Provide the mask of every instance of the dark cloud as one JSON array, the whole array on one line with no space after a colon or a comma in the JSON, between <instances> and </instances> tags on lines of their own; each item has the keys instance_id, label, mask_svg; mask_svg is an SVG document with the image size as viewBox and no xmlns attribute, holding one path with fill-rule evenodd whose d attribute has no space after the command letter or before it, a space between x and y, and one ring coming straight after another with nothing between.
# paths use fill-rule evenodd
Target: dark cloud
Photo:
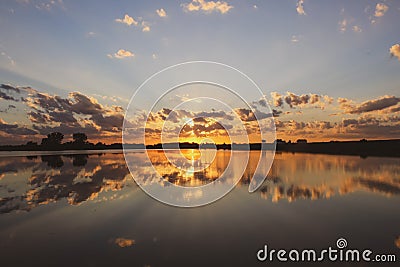
<instances>
[{"instance_id":1,"label":"dark cloud","mask_svg":"<svg viewBox=\"0 0 400 267\"><path fill-rule=\"evenodd\" d=\"M28 114L29 118L31 122L36 123L45 124L49 122L49 116L46 114L41 113L43 112L37 111L39 112L33 111L29 111Z\"/></svg>"},{"instance_id":2,"label":"dark cloud","mask_svg":"<svg viewBox=\"0 0 400 267\"><path fill-rule=\"evenodd\" d=\"M11 104L9 104L8 107L3 110L0 110L0 112L7 113L11 110L14 109L16 109L16 106Z\"/></svg>"},{"instance_id":3,"label":"dark cloud","mask_svg":"<svg viewBox=\"0 0 400 267\"><path fill-rule=\"evenodd\" d=\"M275 117L279 117L281 113L282 114L284 112L280 111L279 111L275 109L272 109L273 116Z\"/></svg>"},{"instance_id":4,"label":"dark cloud","mask_svg":"<svg viewBox=\"0 0 400 267\"><path fill-rule=\"evenodd\" d=\"M253 121L261 120L267 118L272 117L272 115L271 113L267 113L257 110L259 109L254 109L238 108L239 109L235 109L236 114L238 115L241 120L246 122Z\"/></svg>"},{"instance_id":5,"label":"dark cloud","mask_svg":"<svg viewBox=\"0 0 400 267\"><path fill-rule=\"evenodd\" d=\"M379 181L371 179L365 178L360 178L362 177L358 178L353 179L361 185L367 187L370 191L379 192L385 193L391 195L400 195L400 183L396 183L385 181Z\"/></svg>"},{"instance_id":6,"label":"dark cloud","mask_svg":"<svg viewBox=\"0 0 400 267\"><path fill-rule=\"evenodd\" d=\"M18 102L20 100L16 98L5 93L6 92L1 92L0 90L0 99L9 100Z\"/></svg>"},{"instance_id":7,"label":"dark cloud","mask_svg":"<svg viewBox=\"0 0 400 267\"><path fill-rule=\"evenodd\" d=\"M231 115L224 111L220 110L221 111L202 112L198 112L194 113L194 116L197 117L204 117L219 118L229 120L233 120L234 118L235 117Z\"/></svg>"},{"instance_id":8,"label":"dark cloud","mask_svg":"<svg viewBox=\"0 0 400 267\"><path fill-rule=\"evenodd\" d=\"M73 98L73 101L69 102L70 108L71 111L76 113L79 114L99 114L104 112L104 108L93 98L90 98L78 92L74 92L69 95ZM64 98L63 101L67 101Z\"/></svg>"},{"instance_id":9,"label":"dark cloud","mask_svg":"<svg viewBox=\"0 0 400 267\"><path fill-rule=\"evenodd\" d=\"M333 98L330 97L325 95L311 94L306 94L298 95L294 93L290 92L287 92L286 95L282 95L276 92L272 92L271 94L273 105L276 107L283 107L284 103L288 105L292 108L297 107L301 107L307 105L311 105L324 109L326 104L330 104L333 102Z\"/></svg>"},{"instance_id":10,"label":"dark cloud","mask_svg":"<svg viewBox=\"0 0 400 267\"><path fill-rule=\"evenodd\" d=\"M369 100L364 102L359 105L353 106L355 105L342 105L346 113L354 114L358 114L363 113L374 111L381 110L397 105L400 101L400 98L393 96L383 96L377 99L371 100ZM349 101L345 101L344 103L348 102Z\"/></svg>"},{"instance_id":11,"label":"dark cloud","mask_svg":"<svg viewBox=\"0 0 400 267\"><path fill-rule=\"evenodd\" d=\"M306 94L304 95L297 95L293 93L288 92L287 96L284 97L285 102L291 107L296 106L303 104L307 104L310 98L310 96Z\"/></svg>"},{"instance_id":12,"label":"dark cloud","mask_svg":"<svg viewBox=\"0 0 400 267\"><path fill-rule=\"evenodd\" d=\"M216 134L221 135L226 134L226 131L231 129L234 127L233 126L229 124L225 124L223 125L217 121L214 120L209 118L203 117L198 117L193 119L193 126L189 124L185 124L182 128L180 134L183 137L187 137L193 134L197 137L205 137L210 136Z\"/></svg>"},{"instance_id":13,"label":"dark cloud","mask_svg":"<svg viewBox=\"0 0 400 267\"><path fill-rule=\"evenodd\" d=\"M50 120L58 122L67 123L76 123L77 121L74 117L72 113L64 111L62 112L51 111L53 112L49 112Z\"/></svg>"},{"instance_id":14,"label":"dark cloud","mask_svg":"<svg viewBox=\"0 0 400 267\"><path fill-rule=\"evenodd\" d=\"M24 127L20 127L16 124L9 124L4 121L0 119L0 131L6 133L6 134L17 135L33 135L37 134L37 132L31 129Z\"/></svg>"},{"instance_id":15,"label":"dark cloud","mask_svg":"<svg viewBox=\"0 0 400 267\"><path fill-rule=\"evenodd\" d=\"M0 87L0 89L4 89L8 91L13 91L17 93L21 93L21 90L19 88L6 84L1 84Z\"/></svg>"},{"instance_id":16,"label":"dark cloud","mask_svg":"<svg viewBox=\"0 0 400 267\"><path fill-rule=\"evenodd\" d=\"M91 116L91 120L97 125L100 126L103 131L121 131L124 118L122 114L118 114L107 116L102 115L104 114L95 114Z\"/></svg>"}]
</instances>

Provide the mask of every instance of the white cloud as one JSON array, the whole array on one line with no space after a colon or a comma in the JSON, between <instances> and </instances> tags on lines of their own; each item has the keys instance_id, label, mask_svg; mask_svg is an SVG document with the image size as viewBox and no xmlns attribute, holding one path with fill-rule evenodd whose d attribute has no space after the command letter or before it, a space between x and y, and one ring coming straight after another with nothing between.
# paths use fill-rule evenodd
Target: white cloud
<instances>
[{"instance_id":1,"label":"white cloud","mask_svg":"<svg viewBox=\"0 0 400 267\"><path fill-rule=\"evenodd\" d=\"M142 28L142 31L145 32L149 32L150 31L150 27L148 23L144 21L143 20L141 24Z\"/></svg>"},{"instance_id":2,"label":"white cloud","mask_svg":"<svg viewBox=\"0 0 400 267\"><path fill-rule=\"evenodd\" d=\"M65 9L64 4L62 0L45 0L47 1L42 1L36 2L35 7L40 10L43 10L50 11L55 7L57 6L62 9ZM29 4L30 1L22 1L25 2L27 4Z\"/></svg>"},{"instance_id":3,"label":"white cloud","mask_svg":"<svg viewBox=\"0 0 400 267\"><path fill-rule=\"evenodd\" d=\"M378 3L376 6L374 16L376 17L380 17L384 16L384 14L388 11L389 7L383 3Z\"/></svg>"},{"instance_id":4,"label":"white cloud","mask_svg":"<svg viewBox=\"0 0 400 267\"><path fill-rule=\"evenodd\" d=\"M339 29L341 32L345 32L347 30L347 26L348 22L346 19L342 19L344 20L339 21Z\"/></svg>"},{"instance_id":5,"label":"white cloud","mask_svg":"<svg viewBox=\"0 0 400 267\"><path fill-rule=\"evenodd\" d=\"M291 40L292 43L296 43L300 42L301 38L302 40L302 35L292 35Z\"/></svg>"},{"instance_id":6,"label":"white cloud","mask_svg":"<svg viewBox=\"0 0 400 267\"><path fill-rule=\"evenodd\" d=\"M362 29L358 26L356 25L352 27L352 29L354 32L358 32L358 33L362 32Z\"/></svg>"},{"instance_id":7,"label":"white cloud","mask_svg":"<svg viewBox=\"0 0 400 267\"><path fill-rule=\"evenodd\" d=\"M138 21L137 21L132 17L131 17L127 14L126 13L123 19L117 19L114 21L121 23L123 23L129 26L133 25L132 24L136 26L138 25Z\"/></svg>"},{"instance_id":8,"label":"white cloud","mask_svg":"<svg viewBox=\"0 0 400 267\"><path fill-rule=\"evenodd\" d=\"M167 15L166 11L162 8L161 9L157 9L156 12L159 17L166 17Z\"/></svg>"},{"instance_id":9,"label":"white cloud","mask_svg":"<svg viewBox=\"0 0 400 267\"><path fill-rule=\"evenodd\" d=\"M149 32L151 28L148 22L144 21L142 17L138 17L137 20L127 14L125 14L123 19L117 19L114 21L121 23L123 23L129 26L133 25L141 28L143 32Z\"/></svg>"},{"instance_id":10,"label":"white cloud","mask_svg":"<svg viewBox=\"0 0 400 267\"><path fill-rule=\"evenodd\" d=\"M97 34L95 32L91 31L86 33L86 37L95 37Z\"/></svg>"},{"instance_id":11,"label":"white cloud","mask_svg":"<svg viewBox=\"0 0 400 267\"><path fill-rule=\"evenodd\" d=\"M304 10L303 3L304 5L304 0L298 0L296 10L299 15L306 15L305 11Z\"/></svg>"},{"instance_id":12,"label":"white cloud","mask_svg":"<svg viewBox=\"0 0 400 267\"><path fill-rule=\"evenodd\" d=\"M400 44L397 44L393 45L390 49L390 51L389 49L391 55L398 58L399 62L400 60Z\"/></svg>"},{"instance_id":13,"label":"white cloud","mask_svg":"<svg viewBox=\"0 0 400 267\"><path fill-rule=\"evenodd\" d=\"M134 57L135 55L131 52L127 50L121 49L119 50L115 53L113 55L111 54L106 55L110 58L114 58L121 59L125 58Z\"/></svg>"},{"instance_id":14,"label":"white cloud","mask_svg":"<svg viewBox=\"0 0 400 267\"><path fill-rule=\"evenodd\" d=\"M8 60L11 65L11 66L15 66L16 64L13 58L3 51L0 53L0 55Z\"/></svg>"},{"instance_id":15,"label":"white cloud","mask_svg":"<svg viewBox=\"0 0 400 267\"><path fill-rule=\"evenodd\" d=\"M396 105L400 102L400 98L398 97L385 95L375 99L365 101L360 104L357 105L353 104L350 100L343 98L339 98L338 100L339 105L340 103L340 107L345 113L352 114L359 114L373 111L377 111L385 109Z\"/></svg>"},{"instance_id":16,"label":"white cloud","mask_svg":"<svg viewBox=\"0 0 400 267\"><path fill-rule=\"evenodd\" d=\"M184 11L190 12L197 11L203 11L204 13L221 12L219 13L224 14L226 13L233 8L233 6L224 1L216 1L218 2L213 1L197 0L192 0L192 2L183 4L181 6L183 7Z\"/></svg>"}]
</instances>

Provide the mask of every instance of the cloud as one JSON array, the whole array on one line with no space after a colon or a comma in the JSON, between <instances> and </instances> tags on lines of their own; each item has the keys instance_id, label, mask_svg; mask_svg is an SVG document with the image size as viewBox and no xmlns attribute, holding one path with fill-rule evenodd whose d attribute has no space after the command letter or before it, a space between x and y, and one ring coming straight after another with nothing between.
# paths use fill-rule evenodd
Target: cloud
<instances>
[{"instance_id":1,"label":"cloud","mask_svg":"<svg viewBox=\"0 0 400 267\"><path fill-rule=\"evenodd\" d=\"M182 4L183 9L187 12L202 11L207 14L214 12L219 12L222 14L224 14L230 11L233 7L233 6L224 1L214 1L196 0L191 1L193 2Z\"/></svg>"},{"instance_id":2,"label":"cloud","mask_svg":"<svg viewBox=\"0 0 400 267\"><path fill-rule=\"evenodd\" d=\"M400 60L400 44L396 44L392 46L391 47L389 51L392 57L393 57L393 56L398 58L399 62Z\"/></svg>"},{"instance_id":3,"label":"cloud","mask_svg":"<svg viewBox=\"0 0 400 267\"><path fill-rule=\"evenodd\" d=\"M377 17L383 17L387 11L388 11L389 7L383 3L377 3L375 10L374 16Z\"/></svg>"},{"instance_id":4,"label":"cloud","mask_svg":"<svg viewBox=\"0 0 400 267\"><path fill-rule=\"evenodd\" d=\"M4 57L8 60L11 65L11 66L15 66L16 64L15 60L9 55L5 52L3 50L0 54L0 55Z\"/></svg>"},{"instance_id":5,"label":"cloud","mask_svg":"<svg viewBox=\"0 0 400 267\"><path fill-rule=\"evenodd\" d=\"M98 34L96 32L90 31L86 33L86 37L90 38L88 37L94 37Z\"/></svg>"},{"instance_id":6,"label":"cloud","mask_svg":"<svg viewBox=\"0 0 400 267\"><path fill-rule=\"evenodd\" d=\"M0 118L0 132L2 132L8 134L13 135L13 138L15 138L15 136L20 135L24 136L27 135L36 135L37 133L37 132L24 126L21 127L16 124L10 124L6 122Z\"/></svg>"},{"instance_id":7,"label":"cloud","mask_svg":"<svg viewBox=\"0 0 400 267\"><path fill-rule=\"evenodd\" d=\"M183 137L187 137L191 135L193 135L197 137L210 137L215 134L219 136L224 135L226 135L226 130L232 129L233 127L232 125L226 124L223 125L217 121L213 119L204 117L197 117L193 119L193 125L185 124L182 128L180 134Z\"/></svg>"},{"instance_id":8,"label":"cloud","mask_svg":"<svg viewBox=\"0 0 400 267\"><path fill-rule=\"evenodd\" d=\"M345 32L347 30L347 26L348 22L346 19L342 19L344 20L339 21L339 29L341 32Z\"/></svg>"},{"instance_id":9,"label":"cloud","mask_svg":"<svg viewBox=\"0 0 400 267\"><path fill-rule=\"evenodd\" d=\"M79 114L91 115L100 113L104 110L103 106L98 103L97 100L91 97L85 95L79 92L73 92L69 94L69 96L72 100L65 100L61 98L56 99L61 103L65 103L69 106L64 106L64 108L68 108L69 110Z\"/></svg>"},{"instance_id":10,"label":"cloud","mask_svg":"<svg viewBox=\"0 0 400 267\"><path fill-rule=\"evenodd\" d=\"M306 15L305 11L304 10L303 3L304 5L304 0L298 0L296 10L299 15Z\"/></svg>"},{"instance_id":11,"label":"cloud","mask_svg":"<svg viewBox=\"0 0 400 267\"><path fill-rule=\"evenodd\" d=\"M100 126L103 131L116 132L120 131L122 127L124 116L121 114L117 114L106 116L103 114L99 113L91 116L91 120L98 126Z\"/></svg>"},{"instance_id":12,"label":"cloud","mask_svg":"<svg viewBox=\"0 0 400 267\"><path fill-rule=\"evenodd\" d=\"M166 11L162 8L161 9L157 9L156 12L159 17L163 17L162 18L167 16L167 15Z\"/></svg>"},{"instance_id":13,"label":"cloud","mask_svg":"<svg viewBox=\"0 0 400 267\"><path fill-rule=\"evenodd\" d=\"M292 35L291 40L292 43L296 43L301 41L300 40L302 39L302 36L300 35Z\"/></svg>"},{"instance_id":14,"label":"cloud","mask_svg":"<svg viewBox=\"0 0 400 267\"><path fill-rule=\"evenodd\" d=\"M236 113L242 121L248 122L253 121L259 121L266 118L272 117L272 115L271 113L267 113L260 111L257 109L252 109L254 110L243 108L239 108L235 109L235 111Z\"/></svg>"},{"instance_id":15,"label":"cloud","mask_svg":"<svg viewBox=\"0 0 400 267\"><path fill-rule=\"evenodd\" d=\"M45 1L41 1L36 3L35 6L38 10L43 10L50 11L54 8L52 7L58 6L62 9L65 9L64 4L62 0L49 0ZM27 3L29 3L29 1L24 1Z\"/></svg>"},{"instance_id":16,"label":"cloud","mask_svg":"<svg viewBox=\"0 0 400 267\"><path fill-rule=\"evenodd\" d=\"M0 87L0 92L7 92L6 100L11 101L18 100L21 104L25 106L26 115L29 125L25 126L20 123L16 124L9 124L2 121L0 129L0 134L2 141L9 140L13 134L13 144L16 136L19 142L26 140L24 136L31 135L39 135L35 138L40 138L40 135L45 135L50 132L59 131L67 135L76 132L84 132L94 141L102 138L102 141L111 139L115 142L120 138L123 119L123 111L122 107L114 105L110 106L105 106L99 103L95 98L83 94L79 92L71 92L66 98L56 95L52 95L38 91L29 87L15 87L11 85L2 84ZM14 97L11 100L10 96Z\"/></svg>"},{"instance_id":17,"label":"cloud","mask_svg":"<svg viewBox=\"0 0 400 267\"><path fill-rule=\"evenodd\" d=\"M288 92L286 96L284 98L285 102L292 108L293 106L297 106L303 104L307 104L310 98L310 96L306 94L302 95L297 95L293 93L289 92Z\"/></svg>"},{"instance_id":18,"label":"cloud","mask_svg":"<svg viewBox=\"0 0 400 267\"><path fill-rule=\"evenodd\" d=\"M234 116L226 113L226 112L221 110L219 111L204 112L200 112L194 113L195 118L196 117L204 117L219 118L229 120L233 120L234 118Z\"/></svg>"},{"instance_id":19,"label":"cloud","mask_svg":"<svg viewBox=\"0 0 400 267\"><path fill-rule=\"evenodd\" d=\"M141 24L143 33L144 32L149 32L150 30L151 29L149 24L147 23L149 22L142 21Z\"/></svg>"},{"instance_id":20,"label":"cloud","mask_svg":"<svg viewBox=\"0 0 400 267\"><path fill-rule=\"evenodd\" d=\"M364 138L396 138L400 133L400 118L397 116L385 116L377 117L373 115L368 114L357 118L349 119L342 119L340 131L340 135L349 138L358 138L362 136Z\"/></svg>"},{"instance_id":21,"label":"cloud","mask_svg":"<svg viewBox=\"0 0 400 267\"><path fill-rule=\"evenodd\" d=\"M324 109L327 104L332 104L333 98L325 95L311 94L306 94L298 95L291 92L287 92L286 95L282 95L276 92L271 92L273 106L283 108L284 103L288 104L290 108L300 107L304 107L307 105L311 105L314 107L318 107Z\"/></svg>"},{"instance_id":22,"label":"cloud","mask_svg":"<svg viewBox=\"0 0 400 267\"><path fill-rule=\"evenodd\" d=\"M389 96L385 95L377 99L371 100L366 101L358 105L355 105L350 101L344 98L339 98L338 101L340 105L340 108L344 110L345 113L353 114L357 114L369 112L373 111L382 110L395 105L400 102L400 98L393 96Z\"/></svg>"},{"instance_id":23,"label":"cloud","mask_svg":"<svg viewBox=\"0 0 400 267\"><path fill-rule=\"evenodd\" d=\"M133 25L137 26L138 25L138 21L137 21L132 17L127 14L126 13L123 19L115 19L116 22L123 23L129 26Z\"/></svg>"},{"instance_id":24,"label":"cloud","mask_svg":"<svg viewBox=\"0 0 400 267\"><path fill-rule=\"evenodd\" d=\"M356 25L352 27L352 29L353 31L358 33L362 32L362 29L360 28L361 27Z\"/></svg>"},{"instance_id":25,"label":"cloud","mask_svg":"<svg viewBox=\"0 0 400 267\"><path fill-rule=\"evenodd\" d=\"M9 100L16 101L16 102L20 100L15 98L14 97L7 94L8 93L2 92L0 90L0 99Z\"/></svg>"},{"instance_id":26,"label":"cloud","mask_svg":"<svg viewBox=\"0 0 400 267\"><path fill-rule=\"evenodd\" d=\"M282 107L283 105L283 99L282 95L276 92L271 92L271 96L273 101L273 105L276 107Z\"/></svg>"},{"instance_id":27,"label":"cloud","mask_svg":"<svg viewBox=\"0 0 400 267\"><path fill-rule=\"evenodd\" d=\"M0 99L9 100L11 100L17 102L21 100L19 98L14 95L16 94L20 94L21 92L22 91L18 88L7 84L1 84L0 87Z\"/></svg>"},{"instance_id":28,"label":"cloud","mask_svg":"<svg viewBox=\"0 0 400 267\"><path fill-rule=\"evenodd\" d=\"M174 123L178 123L185 119L190 118L203 117L215 119L234 120L234 115L221 110L204 111L194 112L181 109L179 110L172 110L167 108L163 108L157 112L150 113L148 117L148 121L155 123L163 123L168 118L168 120Z\"/></svg>"},{"instance_id":29,"label":"cloud","mask_svg":"<svg viewBox=\"0 0 400 267\"><path fill-rule=\"evenodd\" d=\"M126 13L123 19L117 19L114 21L121 23L123 23L129 26L133 25L139 27L141 27L143 32L148 32L150 31L150 27L149 23L145 21L140 17L136 20L132 17L127 14ZM107 55L110 57L111 57L111 55ZM162 10L165 12L162 8L161 10ZM120 49L119 51L121 51Z\"/></svg>"},{"instance_id":30,"label":"cloud","mask_svg":"<svg viewBox=\"0 0 400 267\"><path fill-rule=\"evenodd\" d=\"M27 113L31 122L36 123L42 124L46 124L50 121L50 117L48 115L41 112L30 111Z\"/></svg>"},{"instance_id":31,"label":"cloud","mask_svg":"<svg viewBox=\"0 0 400 267\"><path fill-rule=\"evenodd\" d=\"M124 49L121 49L119 50L115 53L112 55L110 54L106 55L110 58L114 58L121 59L125 58L134 57L135 55L135 54L129 51ZM143 31L145 31L144 29Z\"/></svg>"}]
</instances>

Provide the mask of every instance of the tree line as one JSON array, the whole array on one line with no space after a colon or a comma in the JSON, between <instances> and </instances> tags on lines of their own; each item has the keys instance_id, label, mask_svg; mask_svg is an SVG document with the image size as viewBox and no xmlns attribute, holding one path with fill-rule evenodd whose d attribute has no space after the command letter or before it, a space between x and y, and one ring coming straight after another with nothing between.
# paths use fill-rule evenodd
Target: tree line
<instances>
[{"instance_id":1,"label":"tree line","mask_svg":"<svg viewBox=\"0 0 400 267\"><path fill-rule=\"evenodd\" d=\"M88 141L88 136L84 133L80 132L72 134L72 141L65 142L63 143L64 138L64 134L60 132L52 132L42 139L40 145L36 142L30 141L23 145L6 145L0 146L0 150L5 151L29 151L40 150L44 151L49 150L86 150L109 149L122 149L122 143L116 143L109 145L99 142L95 144Z\"/></svg>"}]
</instances>

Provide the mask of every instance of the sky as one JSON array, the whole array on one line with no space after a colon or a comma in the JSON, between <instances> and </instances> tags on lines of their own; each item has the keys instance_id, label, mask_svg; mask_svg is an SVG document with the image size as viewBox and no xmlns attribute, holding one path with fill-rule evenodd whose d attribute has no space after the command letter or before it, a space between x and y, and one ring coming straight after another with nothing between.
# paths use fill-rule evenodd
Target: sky
<instances>
[{"instance_id":1,"label":"sky","mask_svg":"<svg viewBox=\"0 0 400 267\"><path fill-rule=\"evenodd\" d=\"M51 131L61 131L68 137L78 131L87 133L91 142L120 142L123 119L130 99L141 84L153 74L167 67L184 62L200 60L218 62L234 67L249 76L261 89L263 95L241 93L252 106L236 106L231 112L204 104L204 112L215 112L208 121L197 119L198 124L215 125L207 130L195 125L188 125L198 141L205 136L211 137L223 134L216 121L222 113L228 128L231 116L237 115L247 127L254 127L253 115L258 114L260 125L264 119L270 122L273 113L277 138L294 141L300 138L316 141L400 138L399 114L400 110L400 2L392 0L380 1L327 1L307 0L255 1L208 1L204 0L156 1L87 1L7 0L0 3L0 111L0 144L19 143L31 140L38 141ZM182 120L177 120L175 127L201 111L181 109L164 115L180 115ZM164 116L158 115L159 121L154 120L149 124L153 137L158 135ZM132 117L132 128L141 129L144 122ZM167 105L153 111L152 115L161 114L172 107ZM141 116L150 112L138 106L135 115ZM162 90L150 89L148 94L159 95ZM179 135L187 128L180 124Z\"/></svg>"}]
</instances>

